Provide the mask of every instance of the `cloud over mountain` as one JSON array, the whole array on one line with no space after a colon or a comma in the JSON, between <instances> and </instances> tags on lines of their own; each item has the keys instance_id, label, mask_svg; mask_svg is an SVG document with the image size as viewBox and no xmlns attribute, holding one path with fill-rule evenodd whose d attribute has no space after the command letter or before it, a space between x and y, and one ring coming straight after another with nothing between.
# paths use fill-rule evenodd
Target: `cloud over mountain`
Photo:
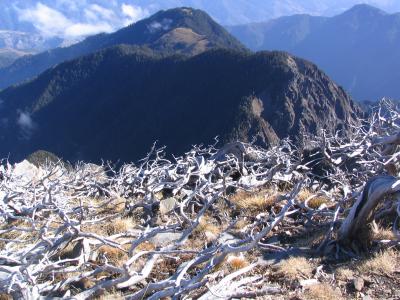
<instances>
[{"instance_id":1,"label":"cloud over mountain","mask_svg":"<svg viewBox=\"0 0 400 300\"><path fill-rule=\"evenodd\" d=\"M396 0L338 0L334 1L328 0L237 0L233 1L221 0L162 0L65 0L0 0L1 9L0 14L0 29L21 31L36 30L48 36L72 37L83 36L101 32L107 32L118 29L152 14L161 9L167 9L175 7L186 6L201 9L207 12L216 20L225 25L237 24L262 21L282 16L302 13L331 16L342 12L356 4L365 3L376 6L389 12L400 11L400 1Z\"/></svg>"},{"instance_id":2,"label":"cloud over mountain","mask_svg":"<svg viewBox=\"0 0 400 300\"><path fill-rule=\"evenodd\" d=\"M45 37L60 37L68 39L72 39L95 34L102 32L111 32L118 28L135 22L149 15L148 10L139 6L123 3L119 5L117 2L105 6L95 3L89 3L86 1L79 2L75 1L64 0L62 1L56 1L55 4L46 4L42 2L38 2L31 6L25 6L22 8L15 6L19 21L31 23L36 30ZM72 15L71 12L78 12ZM63 8L68 5L68 9Z\"/></svg>"}]
</instances>

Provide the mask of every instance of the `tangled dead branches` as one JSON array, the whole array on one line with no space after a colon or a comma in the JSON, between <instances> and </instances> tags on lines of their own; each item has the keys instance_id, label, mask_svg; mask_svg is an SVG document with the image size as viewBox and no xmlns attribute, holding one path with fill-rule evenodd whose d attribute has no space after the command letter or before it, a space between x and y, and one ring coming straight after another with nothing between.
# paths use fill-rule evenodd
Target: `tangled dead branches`
<instances>
[{"instance_id":1,"label":"tangled dead branches","mask_svg":"<svg viewBox=\"0 0 400 300\"><path fill-rule=\"evenodd\" d=\"M309 245L310 251L325 251L334 241L338 249L350 239L351 243L370 220L393 214L392 225L398 244L399 234L398 227L400 212L398 170L399 114L389 102L384 101L371 116L369 126L362 125L354 129L353 136L347 139L323 134L310 140L309 145L317 149L305 158L302 149L298 149L287 140L268 150L241 143L228 144L221 149L197 146L183 156L170 160L165 158L164 149L154 149L137 165L127 164L117 171L108 165L98 166L80 163L71 171L59 163L37 168L26 162L12 166L5 161L0 167L0 216L2 224L0 231L0 290L19 298L61 297L79 299L94 297L110 291L119 292L127 299L159 299L164 297L212 299L216 297L223 299L278 293L280 288L265 283L262 275L253 272L260 264L260 253L286 252L293 235L315 230L323 230L323 239L316 245ZM283 235L289 241L278 246L273 243L274 237L284 240Z\"/></svg>"}]
</instances>

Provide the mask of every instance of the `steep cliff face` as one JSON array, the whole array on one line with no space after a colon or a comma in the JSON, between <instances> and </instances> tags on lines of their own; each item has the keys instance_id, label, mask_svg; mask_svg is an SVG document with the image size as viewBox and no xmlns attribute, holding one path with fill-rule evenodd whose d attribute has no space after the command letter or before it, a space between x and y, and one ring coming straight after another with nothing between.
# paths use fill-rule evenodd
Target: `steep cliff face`
<instances>
[{"instance_id":1,"label":"steep cliff face","mask_svg":"<svg viewBox=\"0 0 400 300\"><path fill-rule=\"evenodd\" d=\"M0 113L8 118L0 126L1 157L12 153L15 158L23 157L38 149L45 149L72 161L78 160L97 161L104 159L130 161L143 157L156 140L162 145L167 145L169 152L178 154L189 149L192 144L212 143L217 135L224 142L235 140L254 141L263 146L268 146L287 136L298 141L303 132L315 134L322 128L331 131L341 128L345 132L350 124L357 122L356 114L358 109L342 89L337 86L313 64L281 52L262 52L254 54L229 50L212 50L193 57L183 56L160 56L147 49L128 46L112 48L62 64L48 71L29 83L4 90L0 95L3 103L0 109Z\"/></svg>"},{"instance_id":2,"label":"steep cliff face","mask_svg":"<svg viewBox=\"0 0 400 300\"><path fill-rule=\"evenodd\" d=\"M323 129L330 131L335 131L339 129L346 131L349 124L354 124L357 119L357 113L359 109L341 87L337 86L327 75L322 72L314 65L304 60L296 58L284 53L276 54L278 58L282 73L287 77L286 81L287 85L283 94L278 97L274 97L269 90L262 91L259 96L266 108L261 116L273 127L279 139L288 136L297 137L303 128L308 132L314 134Z\"/></svg>"}]
</instances>

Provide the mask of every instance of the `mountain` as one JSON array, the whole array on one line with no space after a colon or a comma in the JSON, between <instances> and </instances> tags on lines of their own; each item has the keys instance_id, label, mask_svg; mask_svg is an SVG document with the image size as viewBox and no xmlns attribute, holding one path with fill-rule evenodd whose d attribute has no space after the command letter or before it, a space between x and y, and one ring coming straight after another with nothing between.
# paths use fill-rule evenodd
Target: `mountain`
<instances>
[{"instance_id":1,"label":"mountain","mask_svg":"<svg viewBox=\"0 0 400 300\"><path fill-rule=\"evenodd\" d=\"M24 52L13 49L4 48L0 48L0 68L9 66L10 65L17 59L23 56L29 54Z\"/></svg>"},{"instance_id":2,"label":"mountain","mask_svg":"<svg viewBox=\"0 0 400 300\"><path fill-rule=\"evenodd\" d=\"M63 25L67 28L72 24L83 24L87 27L111 28L116 29L121 28L125 22L135 22L139 19L163 9L167 9L184 6L204 10L220 23L226 25L235 25L253 22L265 21L279 17L297 14L306 14L324 16L331 16L341 13L357 4L364 3L375 6L390 12L400 11L400 2L396 0L272 0L173 0L112 0L88 0L82 1L60 0L43 0L39 1L33 0L0 0L0 29L36 33L41 32L47 35L55 34L63 38ZM53 22L54 16L59 17L57 23ZM76 32L77 36L84 33ZM106 24L107 26L100 26Z\"/></svg>"},{"instance_id":3,"label":"mountain","mask_svg":"<svg viewBox=\"0 0 400 300\"><path fill-rule=\"evenodd\" d=\"M140 7L150 9L162 9L179 6L188 6L204 10L220 23L226 25L234 25L243 24L251 22L260 22L284 16L299 14L305 14L323 16L332 16L341 13L355 5L362 3L366 3L391 12L395 12L400 11L400 2L397 0L339 0L265 0L215 0L211 1L207 0L166 0L162 1L154 0L134 0L129 2Z\"/></svg>"},{"instance_id":4,"label":"mountain","mask_svg":"<svg viewBox=\"0 0 400 300\"><path fill-rule=\"evenodd\" d=\"M0 30L0 50L5 48L10 49L14 49L19 51L32 52L38 52L57 47L63 43L63 39L57 38L47 39L42 36L38 34L15 31Z\"/></svg>"},{"instance_id":5,"label":"mountain","mask_svg":"<svg viewBox=\"0 0 400 300\"><path fill-rule=\"evenodd\" d=\"M269 22L230 27L229 31L251 49L256 50L283 50L312 61L325 71L330 77L341 85L357 100L377 100L383 97L389 97L400 99L400 86L397 81L400 76L400 13L394 14L389 14L377 8L366 5L358 5L345 12L334 17L315 17L307 15L298 15L276 19Z\"/></svg>"},{"instance_id":6,"label":"mountain","mask_svg":"<svg viewBox=\"0 0 400 300\"><path fill-rule=\"evenodd\" d=\"M39 54L18 59L15 63L8 67L0 69L0 88L4 88L8 86L36 76L48 68L64 61L73 59L92 52L109 47L121 44L126 44L143 46L167 54L180 53L190 55L194 55L212 48L227 48L239 50L245 50L245 47L233 37L221 26L210 18L207 14L200 10L196 10L189 8L178 8L165 11L161 11L150 17L111 34L101 34L90 37L81 42L68 47L52 49Z\"/></svg>"},{"instance_id":7,"label":"mountain","mask_svg":"<svg viewBox=\"0 0 400 300\"><path fill-rule=\"evenodd\" d=\"M224 142L237 139L251 141L254 136L258 144L266 146L288 136L298 140L307 132L315 134L321 127L330 130L341 129L345 132L349 125L356 122L357 107L341 88L335 84L313 64L282 52L266 52L254 53L224 49L214 49L195 56L175 55L166 57L145 47L120 45L63 63L46 71L33 81L9 88L0 93L1 104L0 114L3 118L0 123L0 157L11 155L10 159L17 160L39 149L45 149L71 161L81 160L97 162L101 159L132 161L144 156L157 139L159 145L167 145L169 153L182 153L193 144L213 142L215 136L219 135Z\"/></svg>"}]
</instances>

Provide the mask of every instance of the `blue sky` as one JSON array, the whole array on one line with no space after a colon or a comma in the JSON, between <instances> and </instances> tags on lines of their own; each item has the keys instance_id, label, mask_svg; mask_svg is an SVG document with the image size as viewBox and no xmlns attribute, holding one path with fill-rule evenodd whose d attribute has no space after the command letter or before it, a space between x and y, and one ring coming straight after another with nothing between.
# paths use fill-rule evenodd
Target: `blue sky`
<instances>
[{"instance_id":1,"label":"blue sky","mask_svg":"<svg viewBox=\"0 0 400 300\"><path fill-rule=\"evenodd\" d=\"M220 23L229 25L243 23L264 21L281 16L302 13L317 15L332 15L337 14L358 3L367 3L381 8L390 12L400 11L400 0L275 0L43 0L39 1L29 0L0 0L0 30L35 31L46 37L61 37L67 39L72 39L103 32L110 32L146 17L161 9L179 6L189 6L205 10Z\"/></svg>"}]
</instances>

